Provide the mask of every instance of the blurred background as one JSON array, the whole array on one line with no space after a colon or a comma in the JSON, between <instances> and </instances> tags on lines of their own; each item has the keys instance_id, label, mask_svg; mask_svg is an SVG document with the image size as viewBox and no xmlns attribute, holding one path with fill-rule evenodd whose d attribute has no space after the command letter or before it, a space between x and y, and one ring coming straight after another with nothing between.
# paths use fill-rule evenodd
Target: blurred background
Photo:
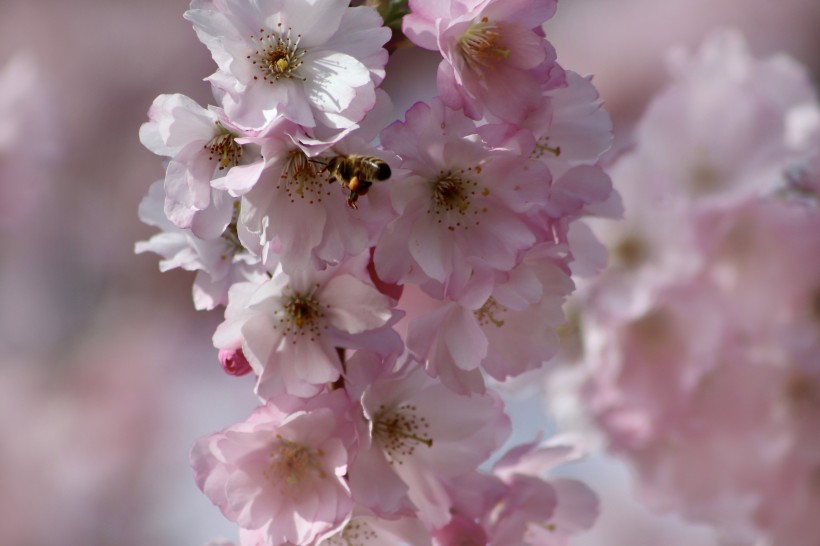
<instances>
[{"instance_id":1,"label":"blurred background","mask_svg":"<svg viewBox=\"0 0 820 546\"><path fill-rule=\"evenodd\" d=\"M235 531L195 486L186 456L193 440L245 417L255 404L250 377L236 378L223 374L209 340L221 313L195 313L191 300L192 274L179 271L159 274L156 255L133 255L134 242L148 238L154 231L139 222L136 210L151 183L163 175L160 160L140 145L137 132L153 99L160 93L184 93L202 104L213 102L204 79L215 67L183 16L187 0L0 0L0 511L0 546L202 545L218 535L235 537ZM812 0L561 0L558 15L545 27L563 66L584 74L592 74L621 135L626 133L664 80L663 55L670 46L697 44L714 27L739 26L757 56L784 51L820 75L820 2ZM712 544L710 533L667 516L653 516L632 501L627 471L611 462L594 460L571 471L603 495L608 506L597 530L577 543L656 546ZM531 419L521 425L528 434L542 424ZM520 410L517 419L539 412Z\"/></svg>"}]
</instances>

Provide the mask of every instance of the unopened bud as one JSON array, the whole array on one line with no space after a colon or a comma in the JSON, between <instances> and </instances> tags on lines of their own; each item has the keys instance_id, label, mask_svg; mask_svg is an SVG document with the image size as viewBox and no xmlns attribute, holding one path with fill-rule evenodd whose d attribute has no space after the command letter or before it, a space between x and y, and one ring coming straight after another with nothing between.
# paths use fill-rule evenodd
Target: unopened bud
<instances>
[{"instance_id":1,"label":"unopened bud","mask_svg":"<svg viewBox=\"0 0 820 546\"><path fill-rule=\"evenodd\" d=\"M221 349L218 354L219 359L225 372L230 375L237 376L244 376L253 370L240 347L235 349Z\"/></svg>"}]
</instances>

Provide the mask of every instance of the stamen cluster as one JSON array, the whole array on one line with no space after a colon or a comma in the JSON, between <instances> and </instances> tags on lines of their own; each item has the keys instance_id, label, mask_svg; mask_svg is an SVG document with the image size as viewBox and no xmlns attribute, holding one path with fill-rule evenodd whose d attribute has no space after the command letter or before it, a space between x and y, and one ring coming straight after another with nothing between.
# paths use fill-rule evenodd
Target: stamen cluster
<instances>
[{"instance_id":1,"label":"stamen cluster","mask_svg":"<svg viewBox=\"0 0 820 546\"><path fill-rule=\"evenodd\" d=\"M290 78L299 77L297 70L303 63L302 59L307 51L298 47L302 34L297 34L295 39L291 38L292 28L288 27L283 33L281 21L277 26L277 31L266 32L264 28L259 30L260 37L252 36L252 41L258 43L258 49L245 57L261 72L263 80L273 85L281 78ZM258 80L258 75L253 78ZM303 76L301 79L306 80Z\"/></svg>"}]
</instances>

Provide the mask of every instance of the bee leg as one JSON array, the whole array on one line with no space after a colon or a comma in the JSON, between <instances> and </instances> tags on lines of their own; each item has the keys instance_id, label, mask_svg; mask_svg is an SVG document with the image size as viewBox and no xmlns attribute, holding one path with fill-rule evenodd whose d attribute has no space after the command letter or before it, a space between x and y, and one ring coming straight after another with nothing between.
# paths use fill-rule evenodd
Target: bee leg
<instances>
[{"instance_id":1,"label":"bee leg","mask_svg":"<svg viewBox=\"0 0 820 546\"><path fill-rule=\"evenodd\" d=\"M359 208L356 204L357 199L358 201L359 194L354 191L351 190L348 195L347 204L351 209L356 210Z\"/></svg>"}]
</instances>

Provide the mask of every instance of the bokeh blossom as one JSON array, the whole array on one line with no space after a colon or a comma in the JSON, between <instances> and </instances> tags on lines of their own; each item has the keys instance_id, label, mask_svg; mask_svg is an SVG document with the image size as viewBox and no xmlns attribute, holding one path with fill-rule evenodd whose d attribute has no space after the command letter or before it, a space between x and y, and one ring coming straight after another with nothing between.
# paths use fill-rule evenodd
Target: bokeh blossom
<instances>
[{"instance_id":1,"label":"bokeh blossom","mask_svg":"<svg viewBox=\"0 0 820 546\"><path fill-rule=\"evenodd\" d=\"M672 83L655 98L635 132L635 145L613 167L613 179L624 200L626 220L619 225L601 219L589 222L609 248L612 265L601 277L589 283L577 304L583 371L582 401L613 452L625 458L635 469L642 499L655 509L678 512L691 521L712 525L729 543L811 545L819 531L814 517L820 498L815 483L820 461L820 446L806 424L817 418L817 367L818 333L815 306L819 274L816 262L820 216L811 201L795 195L794 180L809 181L812 162L818 105L804 69L784 56L755 60L737 32L713 34L694 55L677 50L671 59Z\"/></svg>"}]
</instances>

